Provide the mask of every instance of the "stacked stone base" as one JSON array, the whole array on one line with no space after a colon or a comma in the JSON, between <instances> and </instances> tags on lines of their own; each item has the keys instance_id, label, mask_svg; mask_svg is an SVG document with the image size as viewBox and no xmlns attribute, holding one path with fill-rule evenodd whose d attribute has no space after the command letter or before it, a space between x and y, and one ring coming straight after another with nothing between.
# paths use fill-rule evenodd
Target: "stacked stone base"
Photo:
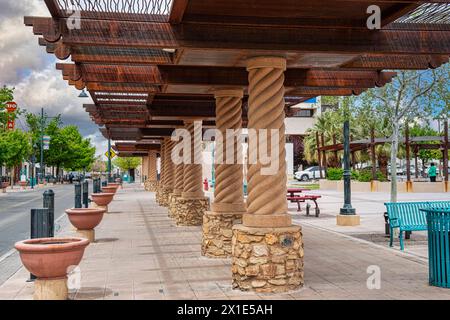
<instances>
[{"instance_id":1,"label":"stacked stone base","mask_svg":"<svg viewBox=\"0 0 450 320\"><path fill-rule=\"evenodd\" d=\"M181 197L181 195L172 193L172 194L169 195L169 198L168 203L169 201L168 209L168 213L169 217L175 219L176 214L177 198Z\"/></svg>"},{"instance_id":2,"label":"stacked stone base","mask_svg":"<svg viewBox=\"0 0 450 320\"><path fill-rule=\"evenodd\" d=\"M147 179L144 184L144 188L146 191L155 192L157 188L157 181L155 180L151 180Z\"/></svg>"},{"instance_id":3,"label":"stacked stone base","mask_svg":"<svg viewBox=\"0 0 450 320\"><path fill-rule=\"evenodd\" d=\"M156 188L155 195L155 199L158 204L161 205L161 195L162 187L160 183L159 182Z\"/></svg>"},{"instance_id":4,"label":"stacked stone base","mask_svg":"<svg viewBox=\"0 0 450 320\"><path fill-rule=\"evenodd\" d=\"M158 181L154 180L155 181L150 181L149 186L149 191L152 192L156 192L156 191L158 187Z\"/></svg>"},{"instance_id":5,"label":"stacked stone base","mask_svg":"<svg viewBox=\"0 0 450 320\"><path fill-rule=\"evenodd\" d=\"M232 239L233 231L232 229L234 225L242 223L242 212L232 213L220 213L208 211L203 215L202 236L202 255L212 258L224 258L231 257L232 247Z\"/></svg>"},{"instance_id":6,"label":"stacked stone base","mask_svg":"<svg viewBox=\"0 0 450 320\"><path fill-rule=\"evenodd\" d=\"M170 206L169 205L169 195L173 193L173 189L167 188L162 188L160 196L160 205L166 207Z\"/></svg>"},{"instance_id":7,"label":"stacked stone base","mask_svg":"<svg viewBox=\"0 0 450 320\"><path fill-rule=\"evenodd\" d=\"M304 282L303 271L303 254L304 256L301 226L294 226L279 228L258 228L246 227L242 225L235 225L233 228L232 251L232 282L233 288L245 291L252 291L266 293L277 293L295 290L303 286Z\"/></svg>"},{"instance_id":8,"label":"stacked stone base","mask_svg":"<svg viewBox=\"0 0 450 320\"><path fill-rule=\"evenodd\" d=\"M196 198L192 199L180 197L176 197L176 201L174 213L174 217L176 220L176 224L180 226L201 226L203 222L203 216L205 212L209 210L209 197Z\"/></svg>"}]
</instances>

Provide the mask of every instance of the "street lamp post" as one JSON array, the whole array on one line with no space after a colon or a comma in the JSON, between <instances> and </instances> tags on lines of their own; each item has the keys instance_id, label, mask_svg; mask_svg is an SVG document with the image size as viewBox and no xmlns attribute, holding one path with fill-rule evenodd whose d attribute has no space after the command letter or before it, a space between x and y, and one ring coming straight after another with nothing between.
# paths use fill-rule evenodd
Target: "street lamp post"
<instances>
[{"instance_id":1,"label":"street lamp post","mask_svg":"<svg viewBox=\"0 0 450 320\"><path fill-rule=\"evenodd\" d=\"M347 119L344 123L343 133L344 137L344 154L343 158L344 164L344 170L343 174L344 184L344 205L340 210L340 214L345 215L355 215L355 210L351 204L351 182L350 159L350 154L349 131L349 122Z\"/></svg>"},{"instance_id":2,"label":"street lamp post","mask_svg":"<svg viewBox=\"0 0 450 320\"><path fill-rule=\"evenodd\" d=\"M344 183L344 206L340 209L340 213L337 217L337 225L344 226L354 226L360 224L360 216L356 214L355 210L351 204L351 182L350 159L350 127L348 119L344 121L343 132L343 136L344 140L343 144L344 150L344 155L343 159L344 163L344 171L343 175Z\"/></svg>"}]
</instances>

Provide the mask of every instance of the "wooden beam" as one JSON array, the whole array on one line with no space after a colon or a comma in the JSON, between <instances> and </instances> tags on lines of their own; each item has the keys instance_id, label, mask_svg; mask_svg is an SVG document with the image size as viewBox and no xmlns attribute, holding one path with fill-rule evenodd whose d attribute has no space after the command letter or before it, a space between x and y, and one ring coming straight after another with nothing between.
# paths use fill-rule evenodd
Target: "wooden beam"
<instances>
[{"instance_id":1,"label":"wooden beam","mask_svg":"<svg viewBox=\"0 0 450 320\"><path fill-rule=\"evenodd\" d=\"M183 19L184 14L189 1L187 0L173 0L169 18L169 23L173 24L177 24L180 23Z\"/></svg>"},{"instance_id":2,"label":"wooden beam","mask_svg":"<svg viewBox=\"0 0 450 320\"><path fill-rule=\"evenodd\" d=\"M437 68L449 61L449 55L439 55L435 56L425 55L412 56L408 55L403 55L389 56L381 54L374 55L366 55L360 56L346 64L342 65L342 68L354 68L373 69L377 70L384 69L407 70L415 69L420 70L430 68Z\"/></svg>"},{"instance_id":3,"label":"wooden beam","mask_svg":"<svg viewBox=\"0 0 450 320\"><path fill-rule=\"evenodd\" d=\"M142 48L184 48L238 50L270 50L272 54L279 54L284 55L288 52L318 52L356 54L372 53L393 54L440 54L444 55L450 53L450 31L446 30L426 31L413 31L388 28L377 30L301 27L300 28L251 26L200 24L187 24L171 25L167 23L93 20L82 20L83 28L68 30L65 19L60 19L56 27L45 18L38 18L26 17L26 25L33 25L34 34L40 34L47 33L44 37L62 33L65 45L133 47Z\"/></svg>"},{"instance_id":4,"label":"wooden beam","mask_svg":"<svg viewBox=\"0 0 450 320\"><path fill-rule=\"evenodd\" d=\"M118 86L126 86L134 83L146 86L172 85L227 86L237 86L246 87L248 83L248 73L245 68L207 67L172 66L147 67L107 65L81 65L80 69L83 74L83 80L91 91L91 83L111 83L113 88L115 82ZM368 88L375 86L382 86L391 80L395 73L360 70L318 69L288 69L285 73L285 88L303 87ZM63 70L63 75L72 74L77 66L69 64L58 64L57 68Z\"/></svg>"}]
</instances>

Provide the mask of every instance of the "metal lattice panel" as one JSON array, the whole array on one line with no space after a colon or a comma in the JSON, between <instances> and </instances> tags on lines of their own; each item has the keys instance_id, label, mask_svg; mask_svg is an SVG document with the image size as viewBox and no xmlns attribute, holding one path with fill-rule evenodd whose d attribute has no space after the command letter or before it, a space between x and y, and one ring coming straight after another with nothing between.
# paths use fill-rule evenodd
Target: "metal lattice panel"
<instances>
[{"instance_id":1,"label":"metal lattice panel","mask_svg":"<svg viewBox=\"0 0 450 320\"><path fill-rule=\"evenodd\" d=\"M172 3L172 0L57 0L59 7L63 10L68 11L72 10L96 12L109 13L143 14L160 15L169 15Z\"/></svg>"},{"instance_id":2,"label":"metal lattice panel","mask_svg":"<svg viewBox=\"0 0 450 320\"><path fill-rule=\"evenodd\" d=\"M450 24L450 3L425 3L420 6L415 10L404 16L396 20L395 22L400 23L413 23L436 24Z\"/></svg>"}]
</instances>

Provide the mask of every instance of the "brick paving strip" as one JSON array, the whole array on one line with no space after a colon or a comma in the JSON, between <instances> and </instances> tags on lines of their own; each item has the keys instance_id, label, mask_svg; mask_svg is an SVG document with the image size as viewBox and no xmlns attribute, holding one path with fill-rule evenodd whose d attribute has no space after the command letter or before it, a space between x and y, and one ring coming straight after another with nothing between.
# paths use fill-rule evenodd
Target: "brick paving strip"
<instances>
[{"instance_id":1,"label":"brick paving strip","mask_svg":"<svg viewBox=\"0 0 450 320\"><path fill-rule=\"evenodd\" d=\"M134 184L120 191L110 206L110 210L96 231L97 242L88 247L80 267L81 273L81 289L70 291L70 299L450 299L450 290L432 287L427 284L428 273L426 261L391 249L308 225L303 226L305 249L305 287L297 291L283 294L261 294L241 292L231 288L231 264L229 259L210 259L201 256L201 227L178 227L167 215L167 209L157 206L153 193L145 192ZM0 299L32 299L33 284L24 282L28 277L28 272L23 267L0 287ZM381 288L369 290L367 286L367 268L372 265L379 266L381 273ZM61 235L74 235L69 227L64 229Z\"/></svg>"}]
</instances>

